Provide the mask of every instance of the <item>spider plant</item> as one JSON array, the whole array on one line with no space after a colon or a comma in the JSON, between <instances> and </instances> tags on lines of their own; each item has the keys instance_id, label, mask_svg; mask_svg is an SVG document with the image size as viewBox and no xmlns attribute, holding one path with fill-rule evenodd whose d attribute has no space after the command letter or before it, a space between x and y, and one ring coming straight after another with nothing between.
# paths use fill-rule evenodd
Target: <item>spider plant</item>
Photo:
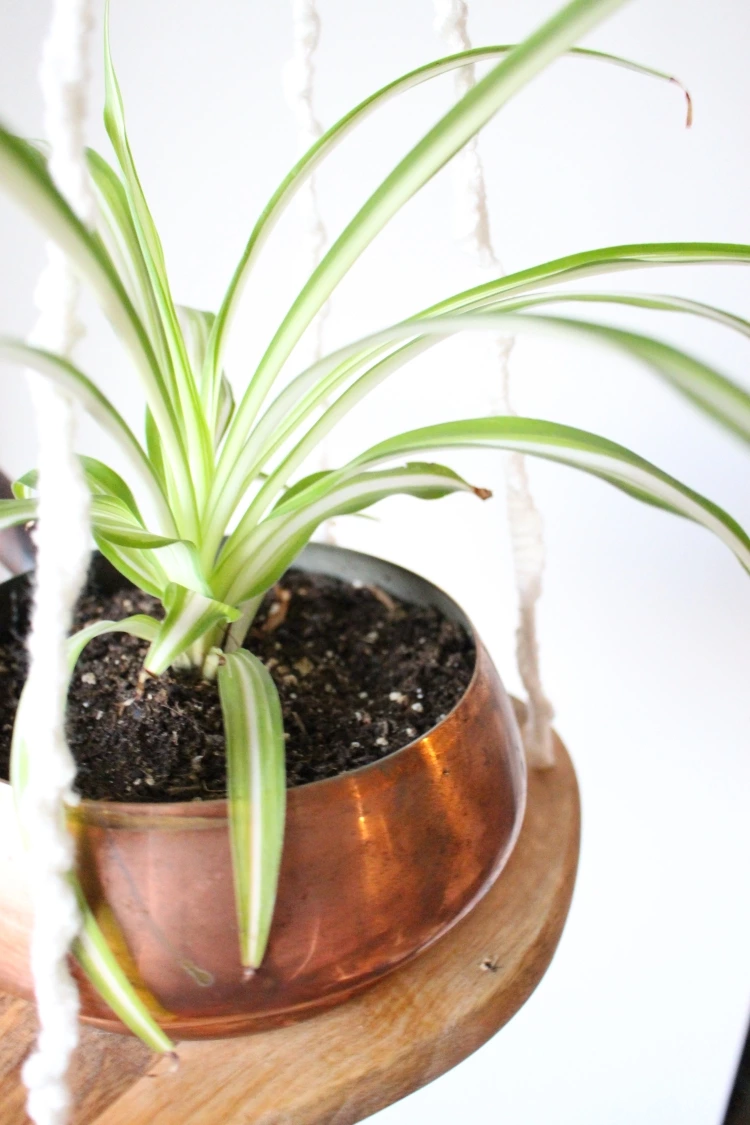
<instances>
[{"instance_id":1,"label":"spider plant","mask_svg":"<svg viewBox=\"0 0 750 1125\"><path fill-rule=\"evenodd\" d=\"M746 568L750 567L750 539L722 509L628 449L597 435L548 421L507 416L455 419L390 437L333 470L304 475L304 464L326 436L367 394L414 358L456 333L474 329L555 333L602 343L639 359L685 397L739 436L750 438L750 395L707 364L657 339L576 317L550 315L554 303L609 303L699 316L750 336L750 322L718 309L681 297L558 291L559 284L630 269L693 263L750 263L750 246L706 243L663 243L605 247L537 265L454 295L334 352L278 385L295 345L355 261L401 207L516 93L561 53L610 63L669 82L670 76L621 58L572 46L622 0L574 0L521 43L468 50L419 67L364 100L327 131L292 168L259 216L217 313L182 307L174 302L161 245L136 169L105 30L105 118L118 169L90 150L87 164L99 206L96 231L84 228L49 178L44 150L0 128L0 183L66 253L113 325L140 378L146 402L144 439L137 437L95 383L69 361L14 339L0 339L0 357L40 372L77 398L123 452L133 474L129 482L97 459L80 458L90 490L92 530L97 546L121 573L164 604L164 620L144 615L93 624L70 639L70 671L88 641L105 632L124 631L149 641L143 671L157 677L170 667L193 668L218 683L225 724L231 838L242 963L249 973L261 964L271 924L283 837L285 801L284 745L279 697L266 667L242 645L259 603L325 519L356 512L397 493L429 500L457 492L486 497L448 467L421 459L452 447L516 450L584 470L643 501L706 526L727 544ZM455 68L486 61L493 64L487 75L429 130L365 201L300 290L235 402L223 366L227 343L247 279L258 267L261 248L295 194L332 150L366 117L392 98ZM81 893L84 927L75 953L104 997L126 1023L158 1050L170 1045L119 969ZM0 527L36 518L34 473L15 483L15 499L0 501ZM12 778L21 811L29 759L22 699L14 734Z\"/></svg>"}]
</instances>

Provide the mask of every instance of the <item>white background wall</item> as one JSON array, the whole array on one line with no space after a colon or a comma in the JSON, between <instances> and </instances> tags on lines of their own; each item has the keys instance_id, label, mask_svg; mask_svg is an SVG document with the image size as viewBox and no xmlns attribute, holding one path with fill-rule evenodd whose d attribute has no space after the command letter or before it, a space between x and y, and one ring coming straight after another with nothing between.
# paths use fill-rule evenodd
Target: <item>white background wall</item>
<instances>
[{"instance_id":1,"label":"white background wall","mask_svg":"<svg viewBox=\"0 0 750 1125\"><path fill-rule=\"evenodd\" d=\"M749 583L727 551L696 527L639 506L601 484L553 466L533 465L533 481L547 521L549 563L543 611L544 669L562 732L578 765L584 812L583 853L574 904L559 953L535 996L500 1035L455 1071L372 1119L382 1125L463 1120L531 1125L711 1125L720 1121L745 1025L750 989L748 674ZM750 150L748 143L750 8L740 0L642 0L623 9L586 42L676 72L690 88L696 102L695 127L686 133L679 90L593 64L561 62L512 104L482 135L497 239L506 267L515 269L576 250L629 241L680 239L750 241ZM114 46L142 178L160 227L178 300L214 308L257 212L295 155L295 134L281 91L279 69L290 48L288 5L231 0L114 0ZM623 442L675 473L750 523L747 460L740 447L629 361L564 342L523 341L513 357L520 411L590 428ZM456 497L437 506L391 501L377 524L352 521L339 529L342 541L421 570L463 602L487 641L510 688L517 685L512 659L513 605L501 500L485 505ZM335 304L327 339L333 345L473 282L477 275L450 239L450 178L442 175L411 204L353 271ZM320 54L319 111L326 123L392 76L438 54L428 0L320 0L325 26ZM481 343L468 340L444 348L372 399L333 447L336 458L398 428L483 411L490 372ZM334 231L451 97L444 79L380 114L332 160L320 186L327 220ZM0 116L26 135L42 131L35 70L49 5L5 0L0 8ZM292 215L266 254L263 285L254 287L231 366L238 384L299 278L299 219ZM41 242L29 223L0 200L0 330L26 331L33 321L32 289L41 261ZM747 270L713 267L623 276L611 288L677 291L749 314L750 276ZM746 383L747 342L720 331L646 313L626 320L686 345ZM35 461L30 409L18 371L0 371L0 465L19 473ZM473 0L472 31L475 43L513 41L552 10L551 0ZM92 334L80 353L82 362L136 422L141 408L133 378L104 326L92 315ZM451 462L503 495L498 458L464 454ZM99 435L83 427L87 450L104 452Z\"/></svg>"}]
</instances>

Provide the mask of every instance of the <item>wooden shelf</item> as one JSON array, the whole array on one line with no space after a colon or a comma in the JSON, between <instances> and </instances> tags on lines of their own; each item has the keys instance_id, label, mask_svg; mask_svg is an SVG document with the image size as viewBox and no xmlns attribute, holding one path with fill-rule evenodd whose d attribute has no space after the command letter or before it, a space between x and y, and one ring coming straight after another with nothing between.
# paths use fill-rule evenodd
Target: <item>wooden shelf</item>
<instances>
[{"instance_id":1,"label":"wooden shelf","mask_svg":"<svg viewBox=\"0 0 750 1125\"><path fill-rule=\"evenodd\" d=\"M556 769L530 774L527 813L516 849L496 885L468 917L416 960L342 1006L296 1025L239 1039L181 1044L179 1065L153 1056L135 1040L85 1028L72 1075L76 1103L71 1125L334 1125L352 1125L422 1086L461 1061L494 1035L524 1003L545 972L559 939L572 895L578 856L580 820L577 782L569 757L558 740ZM33 1008L24 1001L0 996L0 1121L7 1125L27 1123L19 1069L35 1034Z\"/></svg>"}]
</instances>

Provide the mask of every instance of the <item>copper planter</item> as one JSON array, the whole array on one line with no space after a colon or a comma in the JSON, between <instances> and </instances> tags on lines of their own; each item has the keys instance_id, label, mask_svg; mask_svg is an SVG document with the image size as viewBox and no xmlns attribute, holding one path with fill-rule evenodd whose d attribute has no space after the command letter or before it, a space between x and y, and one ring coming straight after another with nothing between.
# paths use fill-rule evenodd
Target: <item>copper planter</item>
<instances>
[{"instance_id":1,"label":"copper planter","mask_svg":"<svg viewBox=\"0 0 750 1125\"><path fill-rule=\"evenodd\" d=\"M289 790L286 834L277 906L266 960L254 979L244 981L238 953L225 801L143 805L83 801L72 821L79 843L79 867L89 900L108 936L163 1025L175 1039L221 1037L287 1023L337 1003L386 974L439 938L487 892L508 858L523 819L526 779L519 735L508 697L484 648L476 636L477 662L471 683L453 711L425 736L371 766ZM22 996L31 995L28 948L31 919L9 785L0 783L0 988ZM460 609L446 595L422 579L380 559L313 544L301 558L305 568L376 585L408 601L434 605L471 629ZM123 1030L85 981L81 981L83 1020L110 1030ZM0 588L0 631L7 614L9 582ZM103 571L105 581L123 583Z\"/></svg>"}]
</instances>

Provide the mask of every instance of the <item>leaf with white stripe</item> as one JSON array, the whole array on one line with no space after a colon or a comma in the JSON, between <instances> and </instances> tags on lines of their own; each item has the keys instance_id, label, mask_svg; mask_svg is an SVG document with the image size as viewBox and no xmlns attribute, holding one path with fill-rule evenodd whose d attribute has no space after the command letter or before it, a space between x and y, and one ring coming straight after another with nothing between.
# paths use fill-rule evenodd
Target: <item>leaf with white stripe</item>
<instances>
[{"instance_id":1,"label":"leaf with white stripe","mask_svg":"<svg viewBox=\"0 0 750 1125\"><path fill-rule=\"evenodd\" d=\"M0 530L6 529L25 524L36 519L36 501L29 499L9 499L0 501Z\"/></svg>"},{"instance_id":2,"label":"leaf with white stripe","mask_svg":"<svg viewBox=\"0 0 750 1125\"><path fill-rule=\"evenodd\" d=\"M124 185L116 172L101 155L89 148L86 153L88 167L97 202L97 217L96 228L146 328L172 394L175 398L170 358L155 296L129 207Z\"/></svg>"},{"instance_id":3,"label":"leaf with white stripe","mask_svg":"<svg viewBox=\"0 0 750 1125\"><path fill-rule=\"evenodd\" d=\"M193 544L183 540L161 539L142 529L142 524L128 524L117 519L125 514L119 509L110 513L109 524L100 521L94 517L92 521L92 532L98 548L117 570L138 587L163 601L168 586L173 583L206 596L210 594L197 551ZM91 508L96 510L99 504L96 500Z\"/></svg>"},{"instance_id":4,"label":"leaf with white stripe","mask_svg":"<svg viewBox=\"0 0 750 1125\"><path fill-rule=\"evenodd\" d=\"M121 341L129 350L144 384L146 396L157 421L175 471L186 486L186 495L191 495L192 485L178 420L148 335L101 241L87 230L56 188L39 158L27 143L0 126L0 188L34 219L67 256L76 272L89 285Z\"/></svg>"},{"instance_id":5,"label":"leaf with white stripe","mask_svg":"<svg viewBox=\"0 0 750 1125\"><path fill-rule=\"evenodd\" d=\"M135 497L127 482L116 471L94 457L83 457L79 457L85 480L92 496L108 496L113 497L127 508L136 520L141 521L141 517ZM30 499L35 497L39 486L39 475L37 469L31 469L12 483L13 496L19 499Z\"/></svg>"},{"instance_id":6,"label":"leaf with white stripe","mask_svg":"<svg viewBox=\"0 0 750 1125\"><path fill-rule=\"evenodd\" d=\"M235 314L243 288L261 250L285 209L323 161L348 135L374 112L394 98L426 82L458 69L484 62L496 62L513 51L519 44L501 44L473 48L429 62L397 78L367 97L335 123L306 151L280 184L262 212L252 232L228 289L211 336L208 359L213 369L218 369L221 364L226 334ZM572 58L606 63L673 84L682 89L687 101L687 124L691 124L691 99L679 81L672 75L615 55L585 48L573 47L564 53Z\"/></svg>"},{"instance_id":7,"label":"leaf with white stripe","mask_svg":"<svg viewBox=\"0 0 750 1125\"><path fill-rule=\"evenodd\" d=\"M199 391L206 415L213 429L215 446L219 445L234 412L234 398L231 384L223 371L214 373L211 365L206 363L207 347L216 318L215 314L186 306L177 305L177 314L183 334L188 355L198 383Z\"/></svg>"},{"instance_id":8,"label":"leaf with white stripe","mask_svg":"<svg viewBox=\"0 0 750 1125\"><path fill-rule=\"evenodd\" d=\"M150 1049L159 1053L170 1053L174 1051L174 1044L159 1026L133 983L129 980L107 942L94 914L89 907L77 878L73 876L72 880L82 918L82 928L72 947L72 952L92 986L123 1024Z\"/></svg>"},{"instance_id":9,"label":"leaf with white stripe","mask_svg":"<svg viewBox=\"0 0 750 1125\"><path fill-rule=\"evenodd\" d=\"M189 647L222 622L234 622L240 615L240 611L233 606L218 601L174 583L170 583L163 596L167 613L150 647L144 663L145 670L154 675L162 674Z\"/></svg>"},{"instance_id":10,"label":"leaf with white stripe","mask_svg":"<svg viewBox=\"0 0 750 1125\"><path fill-rule=\"evenodd\" d=\"M124 502L115 496L99 494L93 497L91 505L91 522L97 536L105 538L117 545L153 550L169 546L179 541L174 537L165 537L147 530Z\"/></svg>"},{"instance_id":11,"label":"leaf with white stripe","mask_svg":"<svg viewBox=\"0 0 750 1125\"><path fill-rule=\"evenodd\" d=\"M416 462L379 472L333 472L313 475L303 489L293 491L244 541L223 555L212 578L212 586L235 605L269 589L281 576L320 524L331 518L359 512L382 500L395 495L409 495L425 500L441 498L455 492L465 492L486 499L490 494L487 490L473 487L452 470L437 464Z\"/></svg>"},{"instance_id":12,"label":"leaf with white stripe","mask_svg":"<svg viewBox=\"0 0 750 1125\"><path fill-rule=\"evenodd\" d=\"M16 365L31 368L48 378L74 397L86 411L118 446L147 492L164 530L174 530L174 521L159 480L143 448L119 412L93 382L68 360L13 338L0 337L0 359Z\"/></svg>"},{"instance_id":13,"label":"leaf with white stripe","mask_svg":"<svg viewBox=\"0 0 750 1125\"><path fill-rule=\"evenodd\" d=\"M204 404L210 403L210 383L204 381L206 353L213 326L216 318L214 313L188 306L176 305L176 314L182 332L186 353L196 378Z\"/></svg>"},{"instance_id":14,"label":"leaf with white stripe","mask_svg":"<svg viewBox=\"0 0 750 1125\"><path fill-rule=\"evenodd\" d=\"M230 833L242 964L250 971L259 968L265 954L275 902L283 841L286 800L285 749L281 707L277 690L270 674L260 660L245 650L239 650L226 656L218 671L218 683L226 736Z\"/></svg>"},{"instance_id":15,"label":"leaf with white stripe","mask_svg":"<svg viewBox=\"0 0 750 1125\"><path fill-rule=\"evenodd\" d=\"M247 434L280 371L310 323L360 256L401 208L484 127L494 115L545 68L620 5L623 0L572 0L532 33L482 78L421 138L373 192L326 253L294 301L264 353L239 404L228 429L213 486L210 505L219 504L226 489L228 503L248 470L242 454Z\"/></svg>"},{"instance_id":16,"label":"leaf with white stripe","mask_svg":"<svg viewBox=\"0 0 750 1125\"><path fill-rule=\"evenodd\" d=\"M255 445L259 464L274 454L308 415L317 410L343 381L351 384L328 406L268 475L239 520L223 548L223 558L236 551L253 533L263 516L292 475L336 425L372 391L411 360L447 336L469 330L565 334L609 345L645 363L691 402L745 440L750 440L750 395L742 387L694 356L653 338L611 326L568 318L543 316L517 308L514 302L497 301L494 305L487 304L479 310L401 321L344 347L309 368L288 385L268 411L274 423L267 425L265 416L256 428L266 445ZM710 309L711 318L748 335L749 324L719 309ZM693 301L687 309L674 299L673 311L695 312ZM394 350L387 350L406 338L409 342ZM370 360L384 350L389 352L376 362ZM708 315L708 306L701 306L702 315ZM413 336L416 327L424 335Z\"/></svg>"},{"instance_id":17,"label":"leaf with white stripe","mask_svg":"<svg viewBox=\"0 0 750 1125\"><path fill-rule=\"evenodd\" d=\"M104 537L97 534L95 528L91 527L95 543L100 552L126 579L145 592L161 600L170 580L155 552L114 544Z\"/></svg>"},{"instance_id":18,"label":"leaf with white stripe","mask_svg":"<svg viewBox=\"0 0 750 1125\"><path fill-rule=\"evenodd\" d=\"M481 309L497 299L545 289L579 279L627 271L667 267L673 265L685 266L704 265L750 265L750 244L708 242L666 242L623 244L579 252L504 275L444 299L420 311L413 319Z\"/></svg>"},{"instance_id":19,"label":"leaf with white stripe","mask_svg":"<svg viewBox=\"0 0 750 1125\"><path fill-rule=\"evenodd\" d=\"M135 519L142 523L140 511L132 491L126 481L114 470L99 460L85 455L79 457L83 469L86 481L92 494L116 498L126 507Z\"/></svg>"},{"instance_id":20,"label":"leaf with white stripe","mask_svg":"<svg viewBox=\"0 0 750 1125\"><path fill-rule=\"evenodd\" d=\"M517 451L577 468L605 480L631 495L689 519L709 529L730 548L743 566L750 571L750 540L740 525L718 506L628 449L593 433L546 421L517 417L488 417L445 423L409 431L373 446L351 462L351 471L413 453L459 448L494 448Z\"/></svg>"},{"instance_id":21,"label":"leaf with white stripe","mask_svg":"<svg viewBox=\"0 0 750 1125\"><path fill-rule=\"evenodd\" d=\"M174 404L194 466L193 481L199 504L202 504L212 468L212 450L205 416L172 297L160 238L148 207L135 165L127 133L122 98L111 55L109 28L109 2L105 5L104 38L105 99L104 114L105 126L123 173L129 209L150 281L170 360L176 399Z\"/></svg>"}]
</instances>

